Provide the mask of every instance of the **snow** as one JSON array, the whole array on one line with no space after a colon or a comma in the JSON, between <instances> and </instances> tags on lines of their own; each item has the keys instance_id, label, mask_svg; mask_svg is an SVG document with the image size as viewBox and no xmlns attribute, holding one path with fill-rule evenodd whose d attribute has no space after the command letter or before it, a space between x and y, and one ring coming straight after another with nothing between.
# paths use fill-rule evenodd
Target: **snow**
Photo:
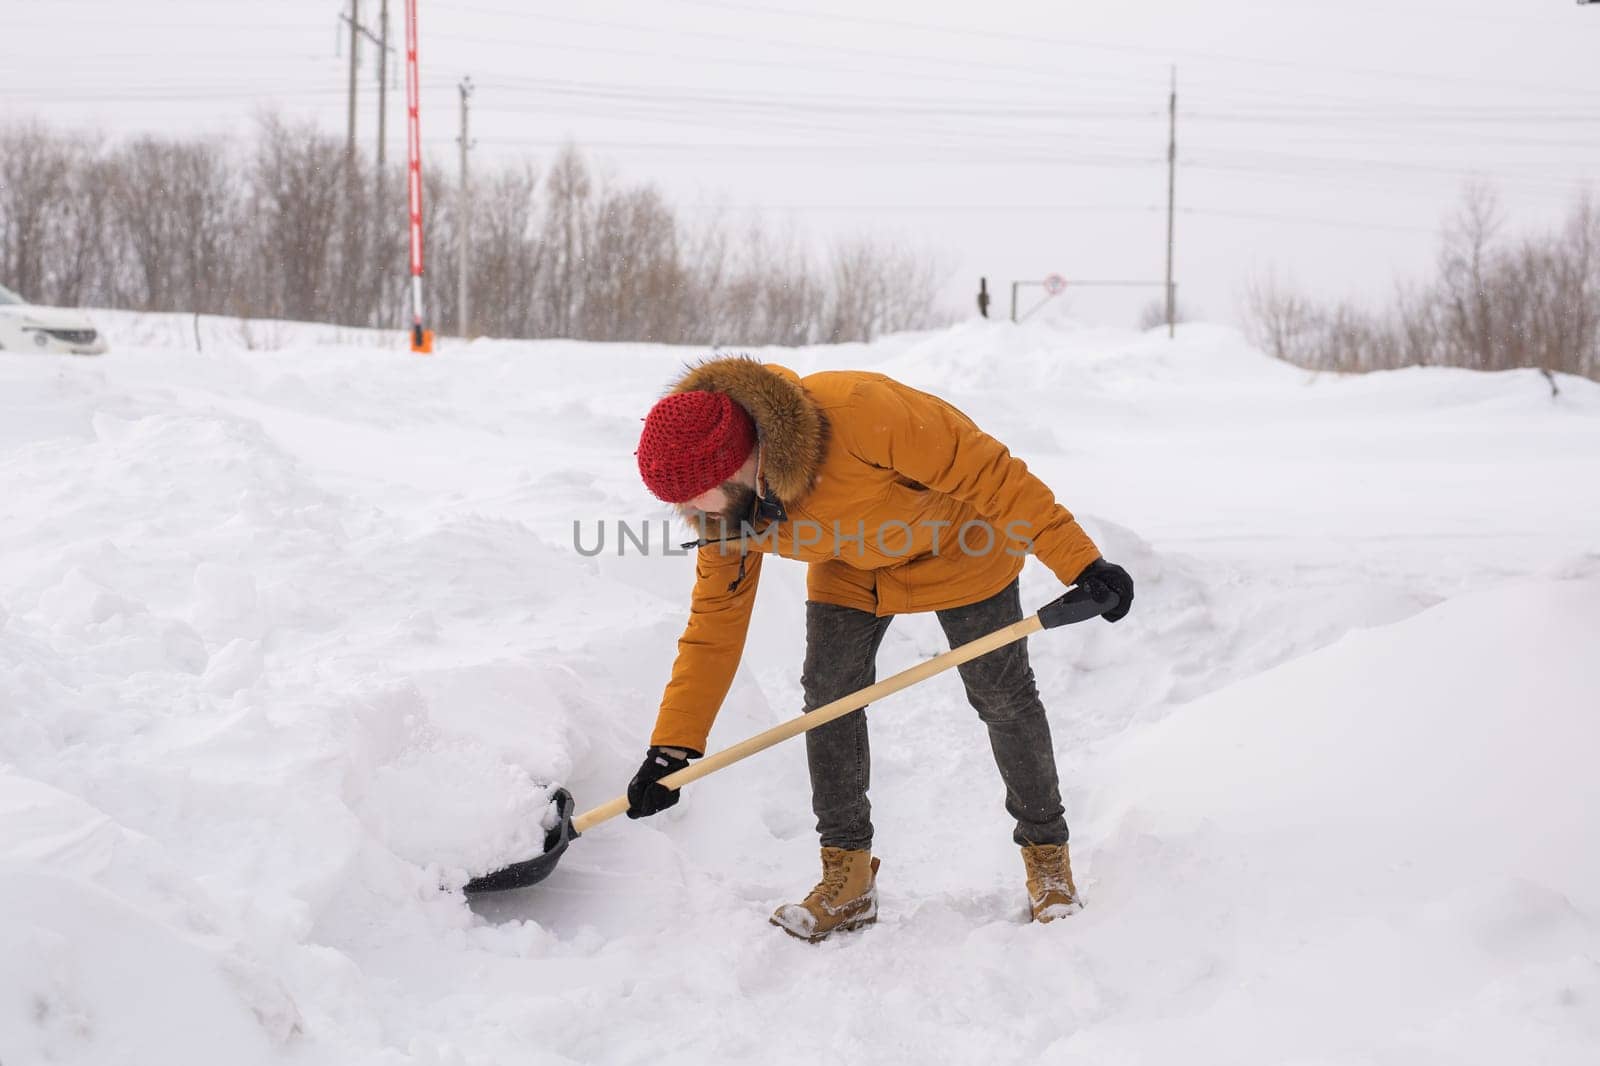
<instances>
[{"instance_id":1,"label":"snow","mask_svg":"<svg viewBox=\"0 0 1600 1066\"><path fill-rule=\"evenodd\" d=\"M695 785L671 812L591 829L541 886L468 904L456 889L471 875L538 850L556 783L587 809L618 795L641 756L684 615L691 567L681 556L577 552L572 524L665 519L637 482L631 454L643 410L694 351L652 346L477 341L417 359L388 336L278 323L251 329L189 317L97 314L113 352L96 360L0 355L0 1061L97 1063L1190 1062L1242 1063L1593 1062L1600 1044L1600 823L1591 761L1600 744L1600 385L1431 369L1349 378L1310 375L1268 360L1221 327L1184 326L1176 340L1052 321L964 326L855 346L766 353L799 369L866 367L950 397L1030 462L1140 582L1130 619L1045 633L1031 642L1063 769L1084 911L1047 927L1026 924L1022 873L981 729L949 675L873 709L881 918L871 930L811 947L778 934L766 917L815 881L817 863L801 745L789 743ZM722 747L798 712L803 569L780 560L766 567L745 663L713 735ZM944 650L932 618L904 617L888 630L879 676ZM1030 562L1024 602L1042 605L1058 586Z\"/></svg>"}]
</instances>

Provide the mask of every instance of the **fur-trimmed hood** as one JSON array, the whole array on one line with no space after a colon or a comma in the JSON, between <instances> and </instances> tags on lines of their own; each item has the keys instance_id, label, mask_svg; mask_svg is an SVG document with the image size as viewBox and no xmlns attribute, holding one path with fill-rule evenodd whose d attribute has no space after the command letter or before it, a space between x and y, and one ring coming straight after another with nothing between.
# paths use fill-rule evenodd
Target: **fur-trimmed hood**
<instances>
[{"instance_id":1,"label":"fur-trimmed hood","mask_svg":"<svg viewBox=\"0 0 1600 1066\"><path fill-rule=\"evenodd\" d=\"M828 432L827 419L806 391L797 373L776 364L764 364L746 355L711 359L692 367L668 392L704 391L725 394L753 417L763 449L762 473L770 490L781 500L794 503L807 496L814 484L824 456Z\"/></svg>"}]
</instances>

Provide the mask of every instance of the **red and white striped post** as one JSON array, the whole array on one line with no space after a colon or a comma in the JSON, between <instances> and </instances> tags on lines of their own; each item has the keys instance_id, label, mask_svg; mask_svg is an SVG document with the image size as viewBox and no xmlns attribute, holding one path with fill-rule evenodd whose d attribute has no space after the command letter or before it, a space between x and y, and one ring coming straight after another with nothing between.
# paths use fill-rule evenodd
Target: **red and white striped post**
<instances>
[{"instance_id":1,"label":"red and white striped post","mask_svg":"<svg viewBox=\"0 0 1600 1066\"><path fill-rule=\"evenodd\" d=\"M420 92L417 56L417 0L407 0L406 21L406 57L408 125L408 186L410 263L413 322L411 332L411 351L419 353L431 353L433 348L433 333L424 328L422 297L423 253L421 156L420 143L419 100Z\"/></svg>"}]
</instances>

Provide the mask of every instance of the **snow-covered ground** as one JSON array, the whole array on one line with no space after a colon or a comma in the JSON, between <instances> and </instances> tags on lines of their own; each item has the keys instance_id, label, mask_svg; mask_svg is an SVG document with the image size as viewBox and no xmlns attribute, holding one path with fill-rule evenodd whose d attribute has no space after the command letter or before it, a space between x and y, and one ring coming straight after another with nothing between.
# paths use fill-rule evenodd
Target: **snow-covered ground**
<instances>
[{"instance_id":1,"label":"snow-covered ground","mask_svg":"<svg viewBox=\"0 0 1600 1066\"><path fill-rule=\"evenodd\" d=\"M0 355L0 1063L300 1063L1595 1063L1600 1049L1600 386L1433 369L1351 378L1310 375L1264 359L1227 330L1185 326L1176 340L1052 324L975 324L865 345L769 353L798 369L870 367L950 397L1033 465L1140 584L1133 616L1037 636L1031 644L1066 779L1084 913L1047 927L1026 924L1021 872L983 732L949 675L873 709L882 921L863 933L808 947L765 925L817 875L803 753L793 742L701 782L667 815L593 829L539 887L468 904L454 885L536 847L550 783L567 784L586 808L619 794L641 755L685 612L691 565L659 552L665 511L639 486L631 453L646 406L694 351L648 346L481 342L420 359L370 337L281 325L245 331L207 323L197 352L191 319L101 315L114 351L95 361ZM744 667L712 738L724 746L798 711L803 568L767 565ZM652 521L652 554L579 554L572 527ZM944 650L932 618L905 617L889 630L880 675ZM1059 589L1030 562L1024 600L1037 606Z\"/></svg>"}]
</instances>

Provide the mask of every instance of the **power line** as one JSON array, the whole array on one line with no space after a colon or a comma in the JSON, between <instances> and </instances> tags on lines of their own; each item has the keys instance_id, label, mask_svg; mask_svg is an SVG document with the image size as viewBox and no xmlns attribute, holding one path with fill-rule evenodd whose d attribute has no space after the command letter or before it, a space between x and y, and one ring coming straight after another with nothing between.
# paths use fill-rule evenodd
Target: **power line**
<instances>
[{"instance_id":1,"label":"power line","mask_svg":"<svg viewBox=\"0 0 1600 1066\"><path fill-rule=\"evenodd\" d=\"M737 10L742 13L913 30L959 36L965 39L991 39L1034 44L1047 44L1146 56L1163 60L1178 58L1295 70L1315 69L1341 74L1473 87L1514 88L1567 95L1595 93L1594 86L1577 87L1483 79L1475 76L1426 75L1414 70L1400 71L1266 58L1192 49L1127 44L973 28L851 14L753 6L728 0L679 0L690 6Z\"/></svg>"},{"instance_id":2,"label":"power line","mask_svg":"<svg viewBox=\"0 0 1600 1066\"><path fill-rule=\"evenodd\" d=\"M1011 119L1023 122L1155 118L1162 112L1132 103L1115 109L1065 109L1002 103L973 107L967 99L899 97L868 100L842 95L786 96L718 93L694 89L663 89L643 86L495 77L484 80L484 84L533 96L645 105L653 109L713 107L731 111L808 113L850 116L870 114L937 118L970 117ZM1301 109L1290 111L1185 111L1182 116L1201 122L1277 124L1298 127L1372 122L1374 134L1387 133L1390 125L1407 123L1535 126L1600 125L1600 110L1559 113L1531 109L1475 108L1387 109L1372 111ZM80 81L64 93L31 85L5 88L6 95L93 102L123 99L129 94L199 93L205 96L303 95L308 88L284 88L280 80L244 85L231 78L224 82L160 81L143 83L122 81L102 88ZM495 109L520 113L545 109L548 105L504 105ZM1589 141L1543 141L1560 146L1587 146ZM429 80L426 87L439 88L451 83Z\"/></svg>"},{"instance_id":3,"label":"power line","mask_svg":"<svg viewBox=\"0 0 1600 1066\"><path fill-rule=\"evenodd\" d=\"M1185 117L1201 121L1243 123L1284 124L1299 126L1334 123L1344 120L1383 124L1424 123L1457 124L1510 124L1522 127L1533 124L1572 125L1600 125L1600 110L1557 113L1541 110L1489 112L1476 112L1460 109L1417 110L1409 113L1403 110L1376 110L1367 113L1296 109L1282 112L1232 113L1198 111L1185 113Z\"/></svg>"},{"instance_id":4,"label":"power line","mask_svg":"<svg viewBox=\"0 0 1600 1066\"><path fill-rule=\"evenodd\" d=\"M1179 214L1281 223L1327 226L1344 229L1380 230L1385 231L1437 234L1437 227L1410 226L1314 216L1285 214L1210 208L1179 208Z\"/></svg>"},{"instance_id":5,"label":"power line","mask_svg":"<svg viewBox=\"0 0 1600 1066\"><path fill-rule=\"evenodd\" d=\"M188 30L201 29L215 29L221 31L237 32L239 28L238 21L231 19L215 22L188 20L149 20L142 18L138 21L139 28L180 29ZM58 17L39 19L17 18L14 11L8 12L4 24L9 35L32 28L46 30L59 29L64 21ZM250 27L251 36L264 32L276 32L302 34L305 28L297 25L262 23ZM50 7L54 15L62 0L52 0ZM27 14L37 14L40 9L36 9ZM207 5L214 7L214 2Z\"/></svg>"},{"instance_id":6,"label":"power line","mask_svg":"<svg viewBox=\"0 0 1600 1066\"><path fill-rule=\"evenodd\" d=\"M550 118L554 114L591 117L603 122L646 121L655 126L687 126L741 132L754 130L764 135L783 130L803 134L831 134L865 138L865 149L875 151L887 145L906 144L914 137L934 136L943 145L971 152L982 152L991 147L1009 149L1023 142L1016 137L1026 137L1032 153L1037 155L1037 132L990 123L984 127L954 129L946 124L920 125L915 118L898 121L893 139L886 139L880 128L851 124L842 115L825 118L790 116L777 113L727 114L707 112L699 109L679 109L633 105L600 105L592 102L568 101L537 106L508 106L503 104L481 109L490 112ZM1141 149L1135 154L1127 154L1134 146L1093 137L1077 137L1074 143L1090 146L1108 146L1123 152L1121 159L1152 159Z\"/></svg>"},{"instance_id":7,"label":"power line","mask_svg":"<svg viewBox=\"0 0 1600 1066\"><path fill-rule=\"evenodd\" d=\"M674 156L729 156L743 159L760 155L789 157L820 152L851 153L858 162L888 164L937 162L948 165L981 166L1012 165L1038 165L1055 167L1150 168L1163 161L1160 155L1071 155L1034 148L985 146L981 152L955 145L947 146L905 144L886 146L843 144L749 145L711 142L674 144L584 140L579 147L596 150ZM572 141L552 138L488 137L476 139L476 143L557 150ZM428 140L431 145L453 144L442 137Z\"/></svg>"},{"instance_id":8,"label":"power line","mask_svg":"<svg viewBox=\"0 0 1600 1066\"><path fill-rule=\"evenodd\" d=\"M733 110L811 112L854 115L868 113L976 117L1005 117L1056 121L1066 118L1122 118L1159 117L1162 112L1148 107L1105 110L1077 110L1048 106L974 106L969 98L868 98L838 94L787 94L725 93L687 88L682 89L637 85L577 82L556 79L495 77L482 82L532 93L600 100L647 102L668 106L676 103L724 107Z\"/></svg>"},{"instance_id":9,"label":"power line","mask_svg":"<svg viewBox=\"0 0 1600 1066\"><path fill-rule=\"evenodd\" d=\"M1032 66L981 61L962 56L894 52L877 48L866 48L775 38L754 38L747 34L741 34L585 18L539 12L538 19L541 32L547 24L565 25L621 31L627 33L647 32L733 43L745 49L754 44L768 45L788 53L800 50L827 52L869 59L875 63L912 61L928 63L935 68L947 71L954 68L1013 73L1024 71L1050 76L1054 84L1066 84L1069 80L1059 64ZM1122 74L1096 74L1096 84L1118 81L1147 86L1151 81ZM459 5L459 9L528 17L529 11ZM454 36L454 40L503 46L512 43L505 39Z\"/></svg>"},{"instance_id":10,"label":"power line","mask_svg":"<svg viewBox=\"0 0 1600 1066\"><path fill-rule=\"evenodd\" d=\"M1166 210L1161 204L1131 205L1080 203L1056 203L1047 201L1022 203L861 203L763 204L731 209L726 204L694 203L683 205L684 210L699 211L826 213L961 213L965 214L1014 213L1036 214L1061 213L1104 213L1160 215ZM1413 226L1311 215L1271 213L1204 207L1178 207L1176 213L1187 216L1243 219L1267 222L1326 226L1350 229L1434 234L1438 227Z\"/></svg>"},{"instance_id":11,"label":"power line","mask_svg":"<svg viewBox=\"0 0 1600 1066\"><path fill-rule=\"evenodd\" d=\"M579 43L566 40L546 39L543 43L552 50L564 54L573 52L672 61L698 69L708 66L750 67L763 71L777 69L811 71L832 74L866 74L859 63L830 63L768 57L756 58L718 53L695 53L669 52L656 48L626 48ZM1036 94L1057 93L1073 82L1062 78L1021 80L1001 75L1019 73L1018 68L996 65L992 69L986 66L982 76L965 76L943 69L895 71L894 78L933 81L945 85L955 83L1028 89ZM475 44L506 44L505 40L458 34L439 34L439 40ZM1104 88L1103 83L1085 83L1090 90ZM940 57L928 56L931 63ZM1023 73L1035 68L1021 68Z\"/></svg>"},{"instance_id":12,"label":"power line","mask_svg":"<svg viewBox=\"0 0 1600 1066\"><path fill-rule=\"evenodd\" d=\"M683 206L688 211L729 211L737 214L740 210L798 212L903 213L915 212L968 213L1025 213L1046 212L1069 213L1139 213L1156 215L1164 209L1158 205L1126 205L1040 202L1028 203L1003 202L983 203L919 203L889 202L875 203L758 204L742 208L731 208L725 203L693 203Z\"/></svg>"},{"instance_id":13,"label":"power line","mask_svg":"<svg viewBox=\"0 0 1600 1066\"><path fill-rule=\"evenodd\" d=\"M122 93L81 93L40 90L31 93L25 90L17 95L32 96L36 99L68 103L100 103L116 101L183 102L204 106L217 100L258 99L265 90L238 89L220 89L206 92L203 97L197 97L193 88L182 88L141 90L133 87ZM312 87L303 86L274 93L280 97L327 96L341 96L347 93L345 85Z\"/></svg>"},{"instance_id":14,"label":"power line","mask_svg":"<svg viewBox=\"0 0 1600 1066\"><path fill-rule=\"evenodd\" d=\"M1466 164L1453 165L1409 162L1387 159L1318 156L1243 150L1235 150L1226 154L1219 153L1209 158L1205 155L1187 163L1198 168L1218 170L1253 170L1263 172L1288 172L1306 169L1338 173L1352 173L1359 176L1378 170L1459 177L1476 174L1505 177L1512 180L1556 186L1587 184L1584 180L1507 174L1502 171Z\"/></svg>"},{"instance_id":15,"label":"power line","mask_svg":"<svg viewBox=\"0 0 1600 1066\"><path fill-rule=\"evenodd\" d=\"M1368 172L1330 171L1310 167L1296 168L1267 168L1194 162L1186 164L1192 169L1238 174L1240 180L1270 182L1335 182L1343 189L1355 187L1393 191L1396 184L1381 179ZM1465 168L1450 174L1462 180L1489 178L1525 196L1547 200L1564 199L1593 187L1581 181L1540 184L1494 172Z\"/></svg>"},{"instance_id":16,"label":"power line","mask_svg":"<svg viewBox=\"0 0 1600 1066\"><path fill-rule=\"evenodd\" d=\"M904 137L895 142L874 141L865 145L796 146L790 150L774 145L686 145L679 149L666 144L606 142L613 150L650 151L721 151L742 156L783 151L821 150L834 147L885 162L937 160L973 165L995 162L1013 162L1046 165L1132 167L1154 163L1158 158L1115 142L1097 142L1115 146L1112 152L1067 154L1038 148L1035 142L1016 141L1008 132L989 129L962 134L941 124L937 143L911 141ZM1508 173L1505 167L1518 165L1500 158L1489 166L1465 162L1440 163L1381 158L1241 150L1219 146L1202 149L1199 157L1182 161L1199 169L1249 173L1257 176L1351 173L1362 179L1377 171L1462 177L1483 174L1550 190L1583 187L1580 181ZM685 118L662 110L699 110L707 95L696 94L676 105L669 97L656 100L644 111L626 110L586 100L590 113L604 118L647 116L654 122L717 125L707 117ZM781 115L786 102L777 96L747 100L755 109L751 115L733 114L749 122L759 121L762 129L789 128L805 133L847 130L836 123L789 122ZM118 98L147 100L176 99L172 90L147 90L123 89ZM283 93L305 97L328 96L343 90L333 86L303 86ZM485 143L512 144L550 144L531 139L489 138ZM249 96L248 88L213 92L208 98ZM492 109L528 114L528 107L505 106ZM831 109L822 113L835 120L848 118ZM630 87L619 87L624 95L644 96ZM815 101L831 106L836 98L820 97ZM1550 165L1529 161L1526 166Z\"/></svg>"},{"instance_id":17,"label":"power line","mask_svg":"<svg viewBox=\"0 0 1600 1066\"><path fill-rule=\"evenodd\" d=\"M1102 90L1108 84L1122 84L1153 93L1154 79L1096 72L1091 82L1081 82L1058 62L1047 66L987 62L966 57L922 53L908 54L877 48L866 49L789 39L752 39L749 34L723 33L600 19L540 13L537 20L541 35L550 24L650 33L653 40L663 34L742 43L767 43L791 52L806 49L869 57L875 62L911 62L928 64L930 69L903 76L955 79L954 66L986 71L984 80L992 83L1001 77L1023 71L1034 72L1048 79L1037 86L1043 91L1059 91L1074 85L1082 86L1075 95ZM1174 54L1194 54L1241 64L1329 70L1460 86L1464 84L1485 88L1514 86L1535 91L1593 95L1594 90L1439 75L1321 65L1239 56L1049 37L898 20L874 19L857 15L819 15L815 12L784 9L740 7L740 11L825 22L865 22L915 28L946 35L999 38L1031 43L1042 43L1145 52L1165 59ZM724 54L684 57L691 63L722 62L759 66L798 65L789 57L765 59L733 59ZM553 42L549 45L558 50L587 50L639 56L661 56L659 49L606 49L570 42ZM457 4L451 10L476 11L527 19L529 9ZM502 45L516 43L504 36L491 38L443 34L438 38ZM1300 90L1273 89L1274 100L1320 98ZM1220 84L1202 77L1192 79L1191 98L1205 98L1209 85ZM1253 100L1259 96L1261 86L1253 85L1238 88ZM1013 81L1013 85L1032 88L1033 84ZM271 26L279 30L293 27Z\"/></svg>"}]
</instances>

